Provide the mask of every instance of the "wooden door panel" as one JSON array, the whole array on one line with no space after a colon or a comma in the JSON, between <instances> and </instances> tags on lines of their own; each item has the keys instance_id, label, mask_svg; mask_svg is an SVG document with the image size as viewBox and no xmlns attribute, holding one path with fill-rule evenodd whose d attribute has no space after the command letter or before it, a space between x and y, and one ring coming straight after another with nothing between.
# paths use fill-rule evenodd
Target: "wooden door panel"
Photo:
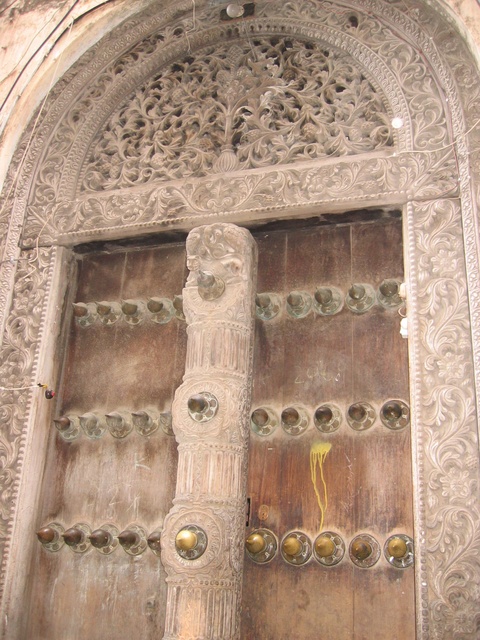
<instances>
[{"instance_id":1,"label":"wooden door panel","mask_svg":"<svg viewBox=\"0 0 480 640\"><path fill-rule=\"evenodd\" d=\"M49 447L42 485L42 498L38 516L38 529L53 521L67 529L78 523L87 523L93 530L109 522L121 531L131 524L142 526L148 534L160 530L175 493L177 457L175 438L159 429L150 436L144 436L134 430L123 439L113 438L107 430L101 438L93 440L84 435L68 443L64 440L51 425L49 437ZM84 553L76 553L65 545L57 552L49 552L39 544L33 561L27 638L46 640L86 638L107 640L122 637L158 638L163 636L166 599L165 574L160 559L148 548L139 556L130 556L119 546L108 556L92 548ZM170 410L173 393L183 376L186 346L185 323L173 317L166 325L146 320L138 326L130 326L122 319L110 327L97 322L85 329L72 321L66 360L56 415L80 415L90 410L103 414L113 411ZM185 278L185 245L167 245L162 247L85 256L80 260L76 300L80 302L117 301L132 298L145 300L151 296L172 297L181 292Z\"/></svg>"},{"instance_id":2,"label":"wooden door panel","mask_svg":"<svg viewBox=\"0 0 480 640\"><path fill-rule=\"evenodd\" d=\"M278 553L270 563L258 566L247 556L245 563L242 632L243 640L292 640L346 639L401 640L414 637L413 568L396 569L383 557L383 543L394 533L412 534L412 499L409 428L394 432L381 424L378 413L383 403L393 398L408 402L408 373L406 343L401 337L399 309L386 309L377 304L364 315L356 315L346 308L334 316L322 317L312 312L304 318L291 318L284 309L276 318L268 321L257 319L253 407L268 406L280 416L282 409L295 403L304 407L311 418L308 429L300 436L289 436L279 425L269 437L251 433L249 469L250 520L247 532L264 527L272 531L280 542L286 533L300 529L313 542L320 531L321 513L313 488L310 470L311 445L320 441L332 444L322 467L329 500L322 528L340 534L347 548L344 558L337 566L325 567L312 558L303 566L290 566ZM384 278L402 279L402 231L399 219L387 219L371 223L297 229L256 234L259 247L259 292L271 291L280 295L284 304L288 293L296 288L313 294L318 285L333 285L346 293L353 282L368 283L376 289ZM369 569L356 567L348 556L348 545L356 535L366 533L374 536L382 548L380 560ZM378 414L372 428L359 433L348 426L345 416L349 405L359 401L372 403ZM325 435L315 428L312 418L316 407L327 402L339 406L344 418L339 430Z\"/></svg>"}]
</instances>

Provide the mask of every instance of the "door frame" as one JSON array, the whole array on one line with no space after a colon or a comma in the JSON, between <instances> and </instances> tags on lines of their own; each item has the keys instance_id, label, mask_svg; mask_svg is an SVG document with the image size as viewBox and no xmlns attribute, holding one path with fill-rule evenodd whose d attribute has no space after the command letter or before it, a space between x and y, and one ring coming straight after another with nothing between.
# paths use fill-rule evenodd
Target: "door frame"
<instances>
[{"instance_id":1,"label":"door frame","mask_svg":"<svg viewBox=\"0 0 480 640\"><path fill-rule=\"evenodd\" d=\"M11 192L11 213L2 266L2 379L10 390L3 391L2 438L6 469L1 504L3 513L2 622L8 629L21 630L21 600L26 587L30 554L34 549L35 509L52 409L33 386L44 381L56 387L59 365L59 343L67 282L76 243L124 238L166 230L183 231L214 221L248 224L280 218L300 218L367 207L401 207L403 211L408 314L416 566L417 638L474 637L480 568L477 552L480 530L477 495L479 470L478 439L480 352L479 244L477 225L479 190L479 136L475 115L480 112L480 96L471 89L479 72L463 38L432 8L417 4L415 19L386 2L361 0L343 4L343 13L325 15L325 7L291 2L298 13L294 20L282 3L257 3L257 15L247 22L252 34L286 33L323 42L349 53L383 88L393 116L403 119L404 126L396 132L394 152L381 152L206 176L94 196L77 194L77 181L87 149L83 141L100 129L121 95L127 95L157 68L189 51L244 35L240 28L213 18L214 7L200 7L196 17L196 29L188 37L157 45L147 63L134 65L115 79L114 91L104 92L81 128L69 132L72 150L53 189L54 199L39 197L45 175L58 160L49 150L76 107L81 88L97 81L103 71L131 47L158 30L168 31L170 22L188 32L191 27L191 3L186 2L168 12L150 10L114 30L78 62L73 73L52 94L22 164L22 144L11 169L21 166L16 189ZM412 70L389 71L397 50L412 55L412 66L431 81L431 102L439 121L426 123ZM350 11L395 42L386 54L364 33L341 30ZM246 191L249 196L226 206L225 194ZM441 144L434 153L425 140L440 134ZM207 188L215 203L209 209L202 195Z\"/></svg>"}]
</instances>

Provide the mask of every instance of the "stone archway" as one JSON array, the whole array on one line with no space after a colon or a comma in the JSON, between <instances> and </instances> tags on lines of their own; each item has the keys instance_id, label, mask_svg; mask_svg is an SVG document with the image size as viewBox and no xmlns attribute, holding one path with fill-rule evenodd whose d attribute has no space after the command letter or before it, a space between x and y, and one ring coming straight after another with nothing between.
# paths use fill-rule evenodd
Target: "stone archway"
<instances>
[{"instance_id":1,"label":"stone archway","mask_svg":"<svg viewBox=\"0 0 480 640\"><path fill-rule=\"evenodd\" d=\"M474 637L478 578L478 442L476 398L478 370L478 263L472 156L478 153L478 131L473 129L478 97L472 85L476 72L461 44L430 10L420 5L407 12L385 2L343 3L333 12L330 6L303 2L256 4L255 15L242 21L221 22L218 6L198 11L193 25L189 6L174 12L145 15L119 28L96 47L66 84L60 84L32 144L15 197L5 251L20 241L24 253L16 268L4 269L5 326L2 371L11 388L33 386L38 376L55 377L53 323L59 319L62 288L60 275L74 243L122 237L167 229L187 229L212 221L271 220L280 217L300 217L379 205L404 207L409 303L410 360L413 416L418 638ZM23 590L23 575L30 551L22 542L29 534L35 495L30 480L41 467L45 446L32 426L48 414L29 389L5 391L4 414L5 485L3 490L5 551L3 569L5 615L12 621L20 615L14 601ZM212 121L200 122L196 102L203 87L194 79L209 73L207 95ZM179 141L168 132L176 119L181 126L194 123L199 133ZM332 96L307 87L314 68L325 78ZM234 113L228 109L237 86L246 87ZM184 111L172 114L170 97L174 92ZM159 111L138 122L151 100ZM346 104L359 109L349 125ZM248 67L249 51L257 52L255 63ZM287 37L292 46L278 47ZM192 82L184 82L191 66ZM130 140L121 137L125 126Z\"/></svg>"}]
</instances>

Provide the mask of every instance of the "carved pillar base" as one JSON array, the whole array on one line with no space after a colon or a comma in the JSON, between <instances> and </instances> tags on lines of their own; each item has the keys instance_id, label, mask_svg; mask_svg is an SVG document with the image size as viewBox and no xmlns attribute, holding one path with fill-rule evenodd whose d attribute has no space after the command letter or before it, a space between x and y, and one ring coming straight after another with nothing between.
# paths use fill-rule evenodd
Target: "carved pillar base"
<instances>
[{"instance_id":1,"label":"carved pillar base","mask_svg":"<svg viewBox=\"0 0 480 640\"><path fill-rule=\"evenodd\" d=\"M183 293L185 314L188 325L187 365L183 383L177 390L172 409L173 425L179 449L176 495L173 507L166 519L162 539L162 559L168 575L167 619L164 640L238 639L245 523L246 487L254 316L254 283L256 279L256 247L248 231L229 224L215 224L193 230L187 240L187 263L190 273Z\"/></svg>"}]
</instances>

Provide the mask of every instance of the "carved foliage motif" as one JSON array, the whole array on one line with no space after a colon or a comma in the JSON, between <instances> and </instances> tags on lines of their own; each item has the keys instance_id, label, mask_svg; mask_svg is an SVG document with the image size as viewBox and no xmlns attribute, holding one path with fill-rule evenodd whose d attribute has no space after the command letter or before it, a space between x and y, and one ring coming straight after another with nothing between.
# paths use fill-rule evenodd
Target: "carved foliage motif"
<instances>
[{"instance_id":1,"label":"carved foliage motif","mask_svg":"<svg viewBox=\"0 0 480 640\"><path fill-rule=\"evenodd\" d=\"M480 619L478 607L479 590L476 578L480 571L479 545L480 541L480 526L478 470L478 438L475 426L475 399L472 385L472 362L466 291L466 281L458 203L450 200L439 201L415 206L416 250L418 269L418 297L422 358L426 372L422 382L422 403L420 420L424 426L421 444L424 456L424 482L428 509L426 519L426 566L423 570L421 587L431 602L431 630L433 638L474 638Z\"/></svg>"},{"instance_id":2,"label":"carved foliage motif","mask_svg":"<svg viewBox=\"0 0 480 640\"><path fill-rule=\"evenodd\" d=\"M36 386L35 377L40 337L43 329L43 318L51 273L52 258L55 253L55 249L50 248L31 251L22 256L16 275L13 306L6 324L2 344L0 374L2 386L13 390L0 390L1 401L0 416L0 459L1 465L0 488L0 548L3 552L2 583L4 578L5 563L8 556L5 549L10 533L9 528L12 524L12 508L16 503L19 479L19 470L23 461L23 445L26 433L24 427L33 394L41 392Z\"/></svg>"},{"instance_id":3,"label":"carved foliage motif","mask_svg":"<svg viewBox=\"0 0 480 640\"><path fill-rule=\"evenodd\" d=\"M168 575L168 584L165 638L179 640L209 638L238 639L243 553L244 520L242 505L246 505L246 491L251 373L253 356L254 286L256 279L256 255L254 241L246 230L227 224L217 223L192 230L187 240L187 263L190 273L183 295L185 316L188 324L188 356L184 382L176 391L172 407L173 427L179 446L176 496L173 507L165 520L162 536L162 560ZM181 557L174 545L178 532L189 525L202 528L207 538L207 547L200 557L190 560ZM206 393L214 395L218 403L218 411L206 421L195 421L188 409L189 399ZM207 271L223 281L226 289L215 299L204 299L198 295L198 273ZM220 326L224 339L222 348L229 364L207 356L216 347L212 337ZM233 338L241 328L248 339L240 343ZM199 367L195 364L206 359L209 367Z\"/></svg>"},{"instance_id":4,"label":"carved foliage motif","mask_svg":"<svg viewBox=\"0 0 480 640\"><path fill-rule=\"evenodd\" d=\"M256 38L252 47L248 42L223 45L200 51L198 55L188 55L168 67L137 91L121 110L112 116L90 151L82 189L98 191L128 187L154 181L199 176L209 173L254 168L322 157L360 153L392 144L389 120L381 96L346 54L291 38Z\"/></svg>"}]
</instances>

